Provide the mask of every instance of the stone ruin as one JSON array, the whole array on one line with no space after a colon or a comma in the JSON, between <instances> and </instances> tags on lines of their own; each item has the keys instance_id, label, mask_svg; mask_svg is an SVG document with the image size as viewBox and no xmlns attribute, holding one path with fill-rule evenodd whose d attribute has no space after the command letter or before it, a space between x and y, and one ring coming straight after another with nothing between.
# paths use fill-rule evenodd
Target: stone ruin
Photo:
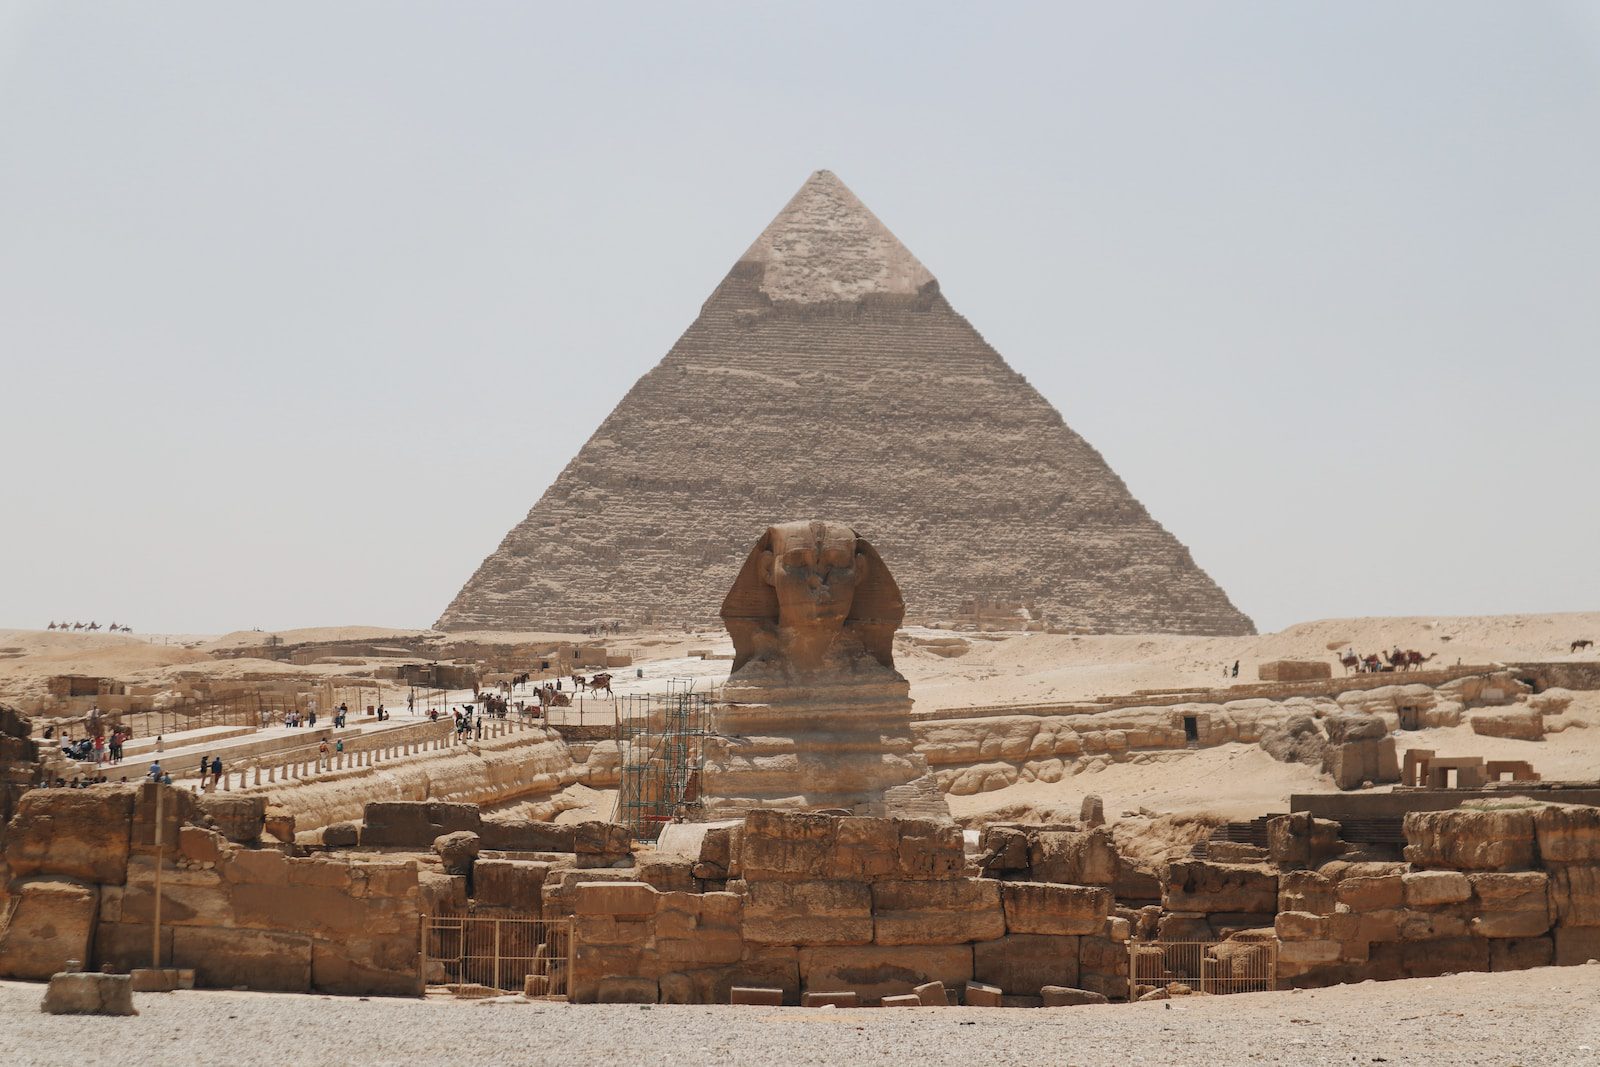
<instances>
[{"instance_id":1,"label":"stone ruin","mask_svg":"<svg viewBox=\"0 0 1600 1067\"><path fill-rule=\"evenodd\" d=\"M834 174L821 170L813 175L732 268L661 362L637 381L528 513L474 572L437 621L441 630L535 630L582 624L601 616L657 625L704 621L741 566L750 532L774 522L775 501L788 514L827 513L863 532L902 570L918 621L951 620L985 602L1032 605L1033 622L1089 632L1253 633L1253 626L1173 536L1148 514L1098 452L950 306L932 275Z\"/></svg>"},{"instance_id":2,"label":"stone ruin","mask_svg":"<svg viewBox=\"0 0 1600 1067\"><path fill-rule=\"evenodd\" d=\"M700 807L704 818L738 817L762 809L838 810L861 815L910 815L948 819L948 807L911 735L909 684L893 665L893 637L904 615L904 602L893 576L872 544L844 524L804 520L770 527L752 550L723 603L722 616L735 645L732 673L712 711L711 735L705 744Z\"/></svg>"}]
</instances>

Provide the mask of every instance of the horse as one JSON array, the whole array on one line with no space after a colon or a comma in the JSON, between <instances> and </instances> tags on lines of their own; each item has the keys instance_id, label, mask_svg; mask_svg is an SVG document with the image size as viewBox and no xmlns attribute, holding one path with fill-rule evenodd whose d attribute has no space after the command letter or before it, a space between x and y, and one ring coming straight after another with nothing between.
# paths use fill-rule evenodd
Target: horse
<instances>
[{"instance_id":1,"label":"horse","mask_svg":"<svg viewBox=\"0 0 1600 1067\"><path fill-rule=\"evenodd\" d=\"M611 687L612 676L608 673L601 673L591 677L588 683L589 689L596 694L603 691L609 698L614 696Z\"/></svg>"},{"instance_id":2,"label":"horse","mask_svg":"<svg viewBox=\"0 0 1600 1067\"><path fill-rule=\"evenodd\" d=\"M1594 641L1590 639L1578 639L1571 642L1570 648L1570 652L1575 653L1581 650L1593 647Z\"/></svg>"}]
</instances>

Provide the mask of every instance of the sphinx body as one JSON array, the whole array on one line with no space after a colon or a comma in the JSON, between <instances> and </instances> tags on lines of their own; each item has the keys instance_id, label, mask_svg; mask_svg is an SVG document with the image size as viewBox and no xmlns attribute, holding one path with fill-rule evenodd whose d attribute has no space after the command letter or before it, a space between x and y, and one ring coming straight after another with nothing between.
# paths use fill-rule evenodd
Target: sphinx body
<instances>
[{"instance_id":1,"label":"sphinx body","mask_svg":"<svg viewBox=\"0 0 1600 1067\"><path fill-rule=\"evenodd\" d=\"M922 756L915 752L910 725L909 684L893 666L893 636L905 613L899 589L874 548L846 525L813 520L772 526L752 550L720 613L736 645L733 671L712 714L712 736L706 742L701 793L704 818L739 817L753 809L840 810L862 815L949 818L948 808Z\"/></svg>"}]
</instances>

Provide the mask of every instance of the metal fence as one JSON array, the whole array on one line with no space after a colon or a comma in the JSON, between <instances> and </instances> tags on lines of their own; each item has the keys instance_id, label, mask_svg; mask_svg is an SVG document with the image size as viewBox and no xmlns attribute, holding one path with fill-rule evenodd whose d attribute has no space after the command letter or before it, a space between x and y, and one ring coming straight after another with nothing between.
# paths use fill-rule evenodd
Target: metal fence
<instances>
[{"instance_id":1,"label":"metal fence","mask_svg":"<svg viewBox=\"0 0 1600 1067\"><path fill-rule=\"evenodd\" d=\"M1175 983L1187 986L1194 992L1216 994L1264 991L1276 989L1277 942L1273 941L1161 942L1135 941L1129 941L1129 973L1132 998Z\"/></svg>"},{"instance_id":2,"label":"metal fence","mask_svg":"<svg viewBox=\"0 0 1600 1067\"><path fill-rule=\"evenodd\" d=\"M473 986L495 991L525 993L543 999L564 999L568 993L572 939L570 919L550 920L527 918L443 914L424 916L422 926L422 954L425 985L438 986Z\"/></svg>"}]
</instances>

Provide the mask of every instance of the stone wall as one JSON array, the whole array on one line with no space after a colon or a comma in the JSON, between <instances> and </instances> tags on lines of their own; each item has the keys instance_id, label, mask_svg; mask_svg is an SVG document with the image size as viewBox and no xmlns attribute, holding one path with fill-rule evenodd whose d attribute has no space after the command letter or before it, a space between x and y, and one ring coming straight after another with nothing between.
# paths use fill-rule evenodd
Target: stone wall
<instances>
[{"instance_id":1,"label":"stone wall","mask_svg":"<svg viewBox=\"0 0 1600 1067\"><path fill-rule=\"evenodd\" d=\"M726 1002L733 985L778 988L792 1004L804 993L853 991L870 1004L936 980L956 994L971 980L998 985L1018 1003L1034 1003L1045 985L1112 987L1125 979L1129 922L1112 915L1112 891L1106 887L998 880L969 876L960 829L927 821L756 812L737 827L707 832L698 858L682 858L675 878L672 861L642 862L630 881L596 880L574 871L565 882L545 883L545 914L553 914L565 895L575 916L572 996L575 1001ZM672 878L675 889L662 889L643 879ZM696 880L695 873L727 877Z\"/></svg>"},{"instance_id":2,"label":"stone wall","mask_svg":"<svg viewBox=\"0 0 1600 1067\"><path fill-rule=\"evenodd\" d=\"M34 790L24 796L7 830L4 853L9 880L0 899L0 976L39 979L64 969L68 960L123 969L152 964L157 863L161 872L160 963L195 970L200 986L357 994L415 994L421 991L418 951L420 904L417 864L409 858L369 855L293 857L284 850L238 844L228 836L242 836L239 810L219 822L206 815L193 795L180 789L149 784L72 790ZM156 854L156 798L162 793L161 852ZM251 838L260 839L259 816Z\"/></svg>"},{"instance_id":3,"label":"stone wall","mask_svg":"<svg viewBox=\"0 0 1600 1067\"><path fill-rule=\"evenodd\" d=\"M1327 863L1314 870L1286 871L1281 875L1276 931L1280 941L1280 976L1300 986L1427 976L1460 971L1514 970L1550 964L1578 964L1600 956L1600 807L1501 802L1486 809L1413 812L1405 817L1406 863Z\"/></svg>"}]
</instances>

